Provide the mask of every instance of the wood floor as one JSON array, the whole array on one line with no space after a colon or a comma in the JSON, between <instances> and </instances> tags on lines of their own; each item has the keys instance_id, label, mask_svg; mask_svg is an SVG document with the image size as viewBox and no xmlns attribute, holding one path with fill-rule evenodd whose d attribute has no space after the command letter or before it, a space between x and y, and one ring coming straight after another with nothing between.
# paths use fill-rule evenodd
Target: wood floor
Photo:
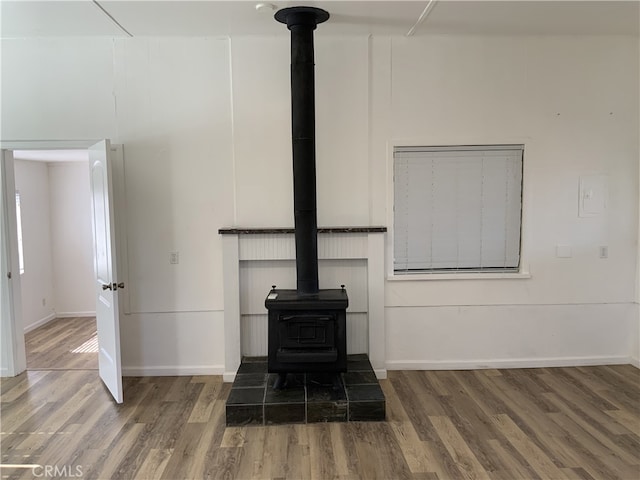
<instances>
[{"instance_id":1,"label":"wood floor","mask_svg":"<svg viewBox=\"0 0 640 480\"><path fill-rule=\"evenodd\" d=\"M62 318L56 319L30 332L25 335L25 343L27 358L27 368L32 369L54 369L58 370L77 369L98 369L98 349L95 317L76 317L74 318Z\"/></svg>"},{"instance_id":2,"label":"wood floor","mask_svg":"<svg viewBox=\"0 0 640 480\"><path fill-rule=\"evenodd\" d=\"M125 378L125 404L116 406L93 371L31 371L1 383L1 464L37 464L77 474L79 466L83 479L250 479L254 478L379 479L578 479L599 480L640 478L640 371L631 365L548 369L460 371L395 371L382 384L387 400L387 421L378 423L324 424L224 428L224 406L230 387L215 376ZM2 468L2 478L34 478L36 471Z\"/></svg>"}]
</instances>

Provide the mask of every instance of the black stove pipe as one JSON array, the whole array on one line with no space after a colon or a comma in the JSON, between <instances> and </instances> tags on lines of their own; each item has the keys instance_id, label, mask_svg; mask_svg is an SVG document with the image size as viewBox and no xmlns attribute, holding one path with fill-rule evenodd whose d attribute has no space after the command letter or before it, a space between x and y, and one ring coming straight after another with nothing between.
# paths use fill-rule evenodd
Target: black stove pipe
<instances>
[{"instance_id":1,"label":"black stove pipe","mask_svg":"<svg viewBox=\"0 0 640 480\"><path fill-rule=\"evenodd\" d=\"M314 42L313 33L317 24L326 21L329 17L329 12L313 7L292 7L279 10L275 15L275 20L286 24L291 33L291 87L294 202L297 286L298 294L317 294L319 290L318 273L316 185L315 162L315 93L314 70Z\"/></svg>"}]
</instances>

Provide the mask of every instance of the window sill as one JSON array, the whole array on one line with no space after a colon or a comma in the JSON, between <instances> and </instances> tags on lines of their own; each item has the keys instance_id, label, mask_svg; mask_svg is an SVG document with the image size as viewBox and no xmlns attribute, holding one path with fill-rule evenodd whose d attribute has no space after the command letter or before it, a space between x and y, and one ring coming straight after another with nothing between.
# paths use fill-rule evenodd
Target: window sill
<instances>
[{"instance_id":1,"label":"window sill","mask_svg":"<svg viewBox=\"0 0 640 480\"><path fill-rule=\"evenodd\" d=\"M493 280L516 279L528 279L532 278L531 274L527 272L520 272L518 273L461 273L457 274L447 273L440 273L402 274L394 274L386 276L388 281L427 281L450 280Z\"/></svg>"}]
</instances>

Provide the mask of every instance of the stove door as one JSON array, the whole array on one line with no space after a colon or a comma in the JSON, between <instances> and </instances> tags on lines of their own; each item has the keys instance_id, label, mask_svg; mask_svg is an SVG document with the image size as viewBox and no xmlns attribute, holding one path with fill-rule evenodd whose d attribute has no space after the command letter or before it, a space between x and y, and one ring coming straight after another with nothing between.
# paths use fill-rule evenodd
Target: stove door
<instances>
[{"instance_id":1,"label":"stove door","mask_svg":"<svg viewBox=\"0 0 640 480\"><path fill-rule=\"evenodd\" d=\"M336 345L337 318L335 314L329 312L317 313L288 313L279 315L278 322L279 343L277 351L277 360L284 363L295 362L318 362L322 363L335 362L338 356Z\"/></svg>"}]
</instances>

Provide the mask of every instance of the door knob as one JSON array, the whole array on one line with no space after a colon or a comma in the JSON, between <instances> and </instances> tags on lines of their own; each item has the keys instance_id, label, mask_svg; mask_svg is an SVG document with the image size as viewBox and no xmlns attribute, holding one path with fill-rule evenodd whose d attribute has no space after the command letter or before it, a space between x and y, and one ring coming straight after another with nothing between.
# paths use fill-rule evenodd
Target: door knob
<instances>
[{"instance_id":1,"label":"door knob","mask_svg":"<svg viewBox=\"0 0 640 480\"><path fill-rule=\"evenodd\" d=\"M117 288L123 289L125 287L124 282L121 282L117 284Z\"/></svg>"},{"instance_id":2,"label":"door knob","mask_svg":"<svg viewBox=\"0 0 640 480\"><path fill-rule=\"evenodd\" d=\"M102 290L112 290L112 285L110 284L102 284Z\"/></svg>"}]
</instances>

